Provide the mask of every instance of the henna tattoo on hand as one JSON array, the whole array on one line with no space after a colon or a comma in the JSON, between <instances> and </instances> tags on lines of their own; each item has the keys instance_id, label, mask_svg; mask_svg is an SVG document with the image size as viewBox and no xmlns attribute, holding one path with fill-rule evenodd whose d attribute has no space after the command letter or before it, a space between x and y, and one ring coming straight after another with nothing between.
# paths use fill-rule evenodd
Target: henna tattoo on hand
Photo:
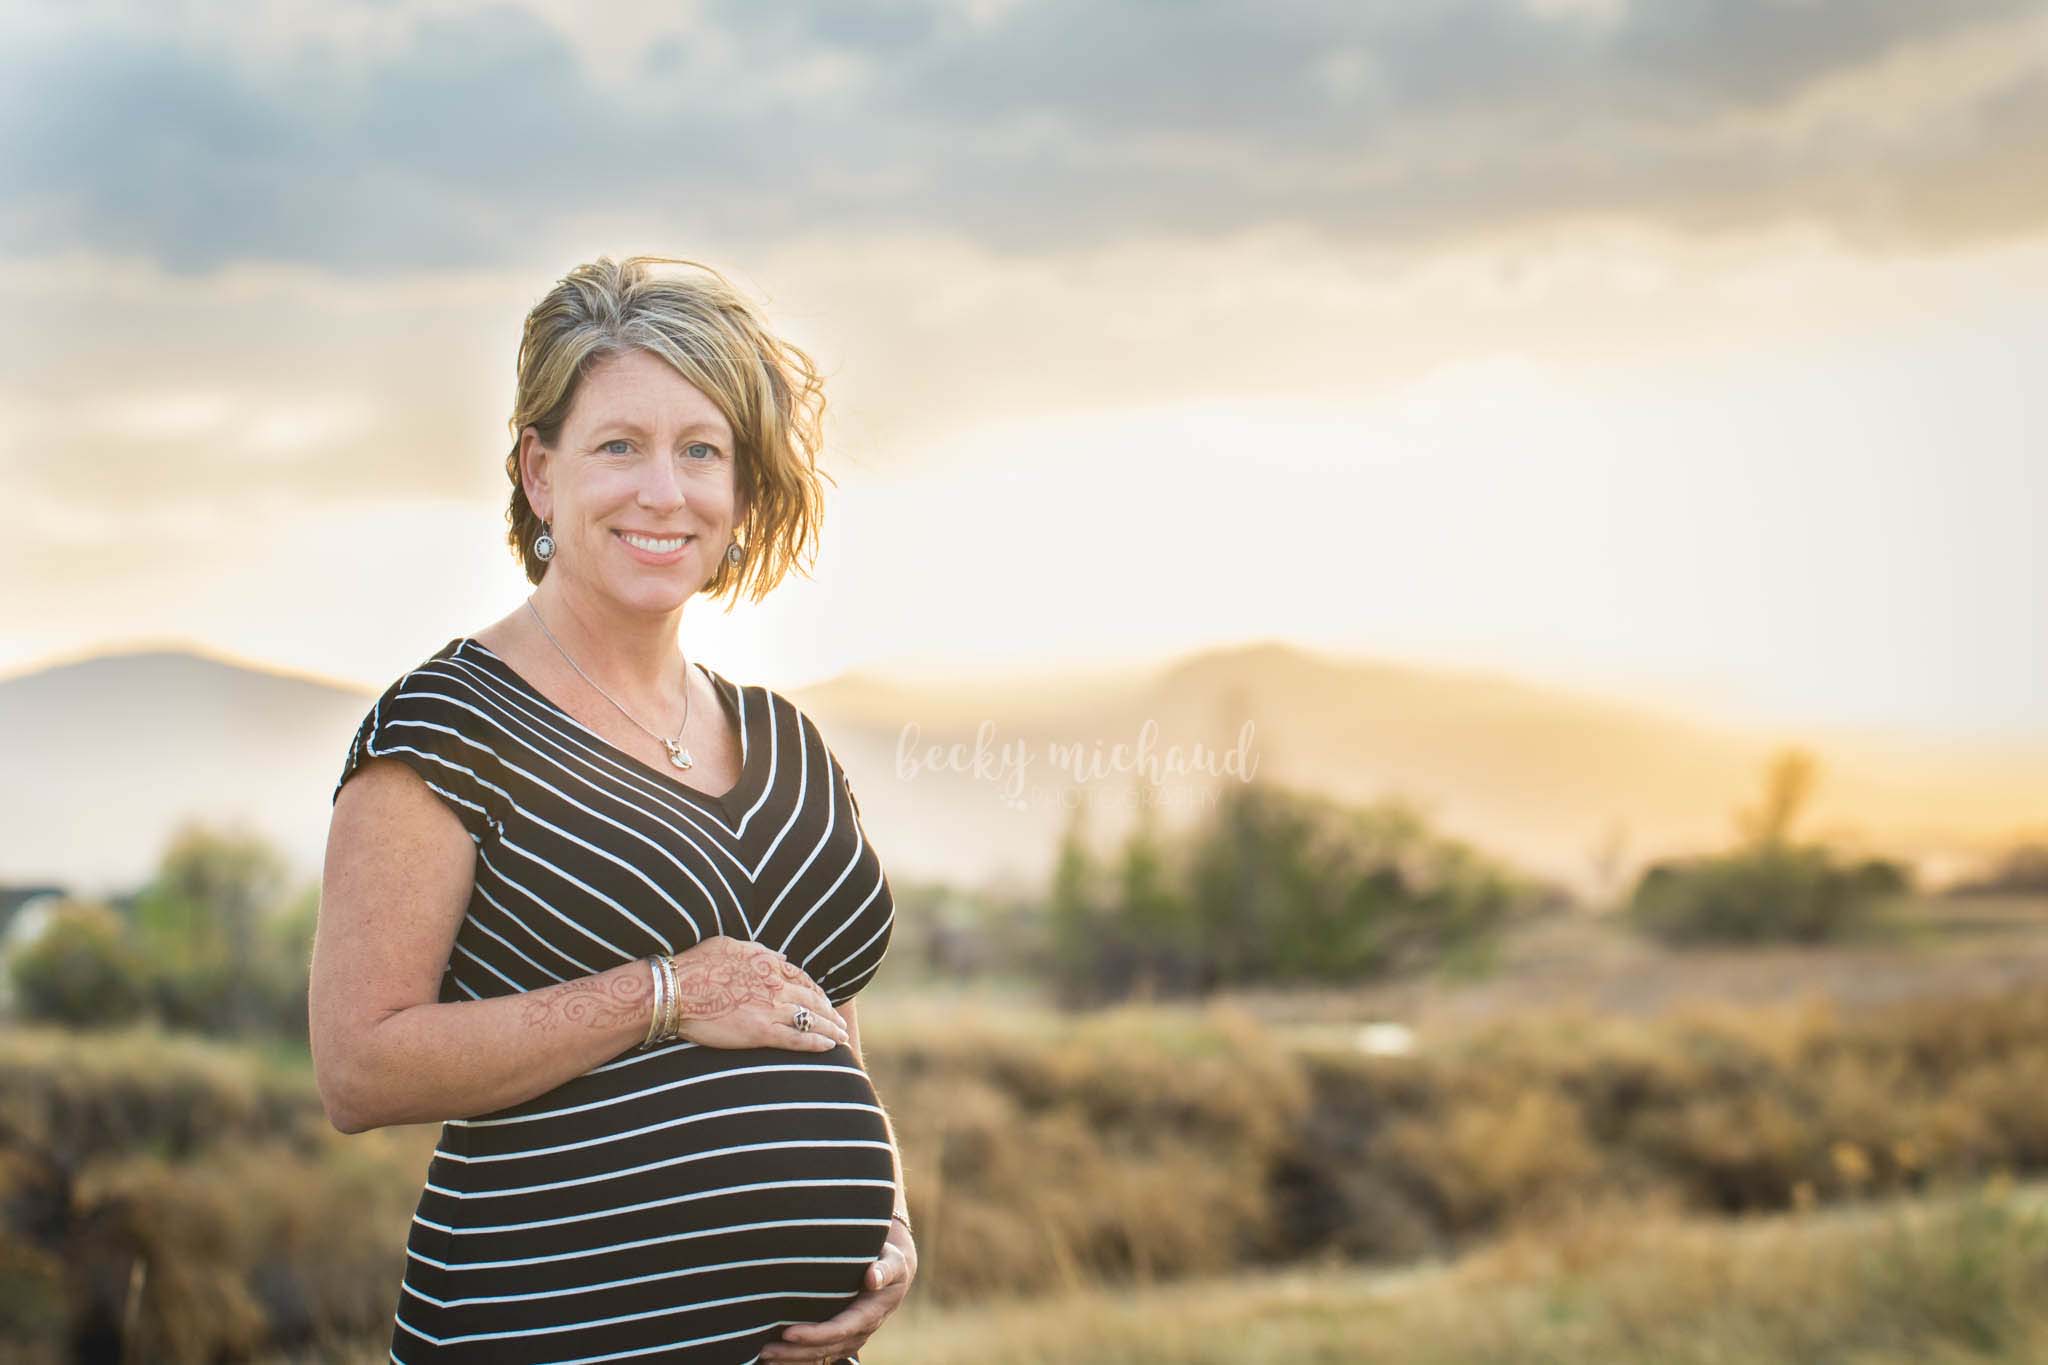
<instances>
[{"instance_id":1,"label":"henna tattoo on hand","mask_svg":"<svg viewBox=\"0 0 2048 1365\"><path fill-rule=\"evenodd\" d=\"M678 974L680 1015L692 1019L712 1019L730 1013L751 1002L772 1002L784 992L786 985L803 979L802 969L784 959L755 951L737 941L711 939L675 959Z\"/></svg>"},{"instance_id":2,"label":"henna tattoo on hand","mask_svg":"<svg viewBox=\"0 0 2048 1365\"><path fill-rule=\"evenodd\" d=\"M562 1022L605 1028L630 1020L644 1025L648 1017L652 984L646 972L628 974L608 981L601 976L586 977L527 993L520 1018L529 1027L550 1031Z\"/></svg>"}]
</instances>

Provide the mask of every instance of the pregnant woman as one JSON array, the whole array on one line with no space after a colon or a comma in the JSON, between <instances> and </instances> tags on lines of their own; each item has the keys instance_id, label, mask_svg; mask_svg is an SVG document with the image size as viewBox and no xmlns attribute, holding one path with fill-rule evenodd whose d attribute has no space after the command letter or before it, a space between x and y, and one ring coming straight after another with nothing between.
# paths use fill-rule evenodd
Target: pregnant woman
<instances>
[{"instance_id":1,"label":"pregnant woman","mask_svg":"<svg viewBox=\"0 0 2048 1365\"><path fill-rule=\"evenodd\" d=\"M811 719L772 688L739 684L686 657L678 636L685 604L697 594L766 593L814 542L822 501L816 462L823 386L805 353L774 337L723 275L690 262L638 257L577 267L529 313L518 353L509 534L535 591L505 618L447 643L391 684L361 721L335 789L309 1001L316 1077L330 1119L343 1132L434 1121L442 1125L411 1226L390 1351L394 1362L846 1362L906 1294L917 1267L894 1132L863 1067L855 1002L887 952L894 900L843 769Z\"/></svg>"}]
</instances>

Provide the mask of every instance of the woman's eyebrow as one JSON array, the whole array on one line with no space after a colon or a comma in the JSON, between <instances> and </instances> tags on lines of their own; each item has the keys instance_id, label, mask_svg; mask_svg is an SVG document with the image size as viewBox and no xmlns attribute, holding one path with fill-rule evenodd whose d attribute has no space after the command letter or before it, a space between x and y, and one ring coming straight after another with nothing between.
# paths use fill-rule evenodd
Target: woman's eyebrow
<instances>
[{"instance_id":1,"label":"woman's eyebrow","mask_svg":"<svg viewBox=\"0 0 2048 1365\"><path fill-rule=\"evenodd\" d=\"M594 432L600 435L610 432L619 432L645 438L649 435L648 430L637 422L630 419L613 419L599 423ZM686 424L681 429L681 434L708 433L724 441L727 433L710 422L700 420Z\"/></svg>"}]
</instances>

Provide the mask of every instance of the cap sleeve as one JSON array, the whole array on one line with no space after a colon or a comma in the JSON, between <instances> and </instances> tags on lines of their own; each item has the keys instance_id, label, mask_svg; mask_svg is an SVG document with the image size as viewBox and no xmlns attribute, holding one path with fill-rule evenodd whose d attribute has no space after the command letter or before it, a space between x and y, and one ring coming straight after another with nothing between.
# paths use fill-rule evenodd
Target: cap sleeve
<instances>
[{"instance_id":1,"label":"cap sleeve","mask_svg":"<svg viewBox=\"0 0 2048 1365\"><path fill-rule=\"evenodd\" d=\"M500 760L484 736L478 716L446 679L416 670L393 682L359 723L329 803L337 801L343 785L371 758L394 757L413 769L460 820L473 842L481 846L502 836L505 820L512 806Z\"/></svg>"}]
</instances>

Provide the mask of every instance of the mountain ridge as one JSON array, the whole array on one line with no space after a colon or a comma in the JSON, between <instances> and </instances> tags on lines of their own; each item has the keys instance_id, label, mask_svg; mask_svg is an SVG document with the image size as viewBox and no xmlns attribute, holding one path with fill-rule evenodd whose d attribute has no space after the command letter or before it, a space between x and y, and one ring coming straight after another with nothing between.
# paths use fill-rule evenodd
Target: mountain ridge
<instances>
[{"instance_id":1,"label":"mountain ridge","mask_svg":"<svg viewBox=\"0 0 2048 1365\"><path fill-rule=\"evenodd\" d=\"M818 721L861 794L864 824L898 876L1017 881L1042 877L1069 804L1087 800L1096 837L1114 839L1141 798L1177 807L1168 820L1196 818L1214 798L1216 782L1186 778L1078 782L1050 761L1061 751L1107 760L1140 747L1225 750L1248 735L1260 777L1359 803L1396 795L1415 802L1447 833L1592 896L1613 891L1594 868L1619 839L1625 868L1657 855L1716 847L1732 835L1731 811L1752 800L1781 735L1642 702L1520 679L1509 673L1350 656L1271 639L1190 651L1147 669L1121 667L1072 686L917 685L861 670L783 692ZM310 876L317 876L331 794L348 743L375 689L155 639L67 657L0 678L0 743L12 781L0 785L0 877L112 888L140 880L181 816L245 822L274 840ZM1992 749L1877 739L1844 731L1806 737L1823 761L1811 826L1834 837L1958 872L2019 830L2048 826L2048 757L2022 745ZM964 772L953 759L980 750L982 767Z\"/></svg>"}]
</instances>

